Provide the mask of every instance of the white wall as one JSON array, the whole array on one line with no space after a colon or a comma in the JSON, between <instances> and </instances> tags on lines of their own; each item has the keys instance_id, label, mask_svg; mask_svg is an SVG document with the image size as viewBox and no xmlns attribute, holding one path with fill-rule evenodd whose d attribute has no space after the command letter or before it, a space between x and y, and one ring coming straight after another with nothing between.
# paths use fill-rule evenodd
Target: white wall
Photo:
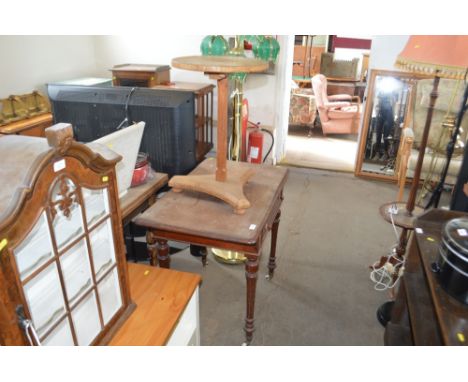
<instances>
[{"instance_id":1,"label":"white wall","mask_svg":"<svg viewBox=\"0 0 468 382\"><path fill-rule=\"evenodd\" d=\"M286 149L286 140L288 132L290 95L291 87L291 77L294 53L294 35L286 35L277 37L281 47L276 70L277 78L275 86L275 103L273 104L275 108L275 137L276 143L273 150L273 156L275 164L282 160Z\"/></svg>"},{"instance_id":2,"label":"white wall","mask_svg":"<svg viewBox=\"0 0 468 382\"><path fill-rule=\"evenodd\" d=\"M0 98L5 98L13 94L17 95L28 93L35 89L45 93L45 84L51 82L95 75L96 68L94 56L94 38L90 36L0 36Z\"/></svg>"},{"instance_id":3,"label":"white wall","mask_svg":"<svg viewBox=\"0 0 468 382\"><path fill-rule=\"evenodd\" d=\"M180 56L199 55L200 53L199 47L204 36L198 35L174 35L140 35L118 36L94 36L95 50L95 58L98 74L104 77L111 77L110 69L116 64L132 63L151 64L170 65L172 58ZM217 81L210 81L202 72L194 72L172 68L171 71L171 80L179 81L202 82L210 82L215 84Z\"/></svg>"},{"instance_id":4,"label":"white wall","mask_svg":"<svg viewBox=\"0 0 468 382\"><path fill-rule=\"evenodd\" d=\"M97 72L98 76L111 77L109 69L118 64L129 63L138 63L170 65L173 58L178 56L199 55L201 42L204 37L203 35L174 35L168 36L159 35L136 36L94 36ZM247 76L244 86L244 96L249 99L250 111L250 119L255 122L260 122L264 125L274 125L274 106L276 77L272 75L258 74L252 74ZM216 84L215 80L210 80L204 73L171 68L171 81L184 81ZM216 101L217 91L215 90L214 99L215 103L214 118L217 119Z\"/></svg>"},{"instance_id":5,"label":"white wall","mask_svg":"<svg viewBox=\"0 0 468 382\"><path fill-rule=\"evenodd\" d=\"M244 97L248 98L249 106L249 120L256 123L260 122L261 125L274 126L275 118L275 97L277 77L273 75L259 74L251 74L247 76L244 86Z\"/></svg>"},{"instance_id":6,"label":"white wall","mask_svg":"<svg viewBox=\"0 0 468 382\"><path fill-rule=\"evenodd\" d=\"M37 89L45 93L44 84L52 82L89 76L111 78L110 69L117 64L127 63L170 64L173 57L201 54L199 48L204 35L140 35L136 36L0 36L0 99L11 94L22 94ZM289 83L292 61L292 36L279 36L278 40L281 47L280 54L274 75L260 74L248 74L244 87L244 95L249 101L250 120L265 126L272 126L274 130L278 129L276 138L279 146L275 156L279 160L282 154L287 130L287 123L289 103ZM171 80L217 84L202 73L171 68ZM214 118L217 119L216 102L217 90L215 89Z\"/></svg>"},{"instance_id":7,"label":"white wall","mask_svg":"<svg viewBox=\"0 0 468 382\"><path fill-rule=\"evenodd\" d=\"M380 69L395 70L395 62L398 55L403 49L409 38L409 35L378 35L372 37L372 44L370 53L369 66L370 69Z\"/></svg>"}]
</instances>

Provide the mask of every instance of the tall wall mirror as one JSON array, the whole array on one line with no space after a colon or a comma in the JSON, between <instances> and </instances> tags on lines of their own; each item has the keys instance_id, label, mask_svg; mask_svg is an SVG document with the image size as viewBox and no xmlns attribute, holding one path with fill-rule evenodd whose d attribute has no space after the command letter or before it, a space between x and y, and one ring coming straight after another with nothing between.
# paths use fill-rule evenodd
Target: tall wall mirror
<instances>
[{"instance_id":1,"label":"tall wall mirror","mask_svg":"<svg viewBox=\"0 0 468 382\"><path fill-rule=\"evenodd\" d=\"M358 157L356 163L355 174L359 176L389 180L397 180L396 172L402 131L410 122L410 108L413 85L418 78L412 73L384 70L372 70L367 92L362 130L359 145Z\"/></svg>"}]
</instances>

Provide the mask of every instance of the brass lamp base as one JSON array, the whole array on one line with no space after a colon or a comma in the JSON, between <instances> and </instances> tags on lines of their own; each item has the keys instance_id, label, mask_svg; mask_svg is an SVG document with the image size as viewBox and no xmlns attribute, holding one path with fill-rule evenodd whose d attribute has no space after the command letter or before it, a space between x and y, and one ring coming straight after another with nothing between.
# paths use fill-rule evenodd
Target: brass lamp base
<instances>
[{"instance_id":1,"label":"brass lamp base","mask_svg":"<svg viewBox=\"0 0 468 382\"><path fill-rule=\"evenodd\" d=\"M222 263L234 265L240 264L244 263L246 259L245 255L241 252L229 250L220 249L216 248L211 248L211 252L213 253L214 258L218 261Z\"/></svg>"}]
</instances>

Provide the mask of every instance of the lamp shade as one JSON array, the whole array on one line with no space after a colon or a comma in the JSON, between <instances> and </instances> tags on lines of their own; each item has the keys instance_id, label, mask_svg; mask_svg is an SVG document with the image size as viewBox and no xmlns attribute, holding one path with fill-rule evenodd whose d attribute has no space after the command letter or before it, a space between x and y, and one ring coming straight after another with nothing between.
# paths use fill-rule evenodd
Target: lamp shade
<instances>
[{"instance_id":1,"label":"lamp shade","mask_svg":"<svg viewBox=\"0 0 468 382\"><path fill-rule=\"evenodd\" d=\"M209 35L204 38L201 43L200 48L202 55L207 56L205 55L214 56L221 56L225 55L228 50L229 46L227 42L222 35Z\"/></svg>"},{"instance_id":2,"label":"lamp shade","mask_svg":"<svg viewBox=\"0 0 468 382\"><path fill-rule=\"evenodd\" d=\"M468 68L468 35L415 35L410 37L405 47L398 57L395 66L408 71L427 75L436 74L440 77L456 79L463 79Z\"/></svg>"},{"instance_id":3,"label":"lamp shade","mask_svg":"<svg viewBox=\"0 0 468 382\"><path fill-rule=\"evenodd\" d=\"M258 44L254 45L253 46L254 55L259 58L265 61L269 61L276 62L280 49L280 45L276 39L272 37L259 37L258 40Z\"/></svg>"}]
</instances>

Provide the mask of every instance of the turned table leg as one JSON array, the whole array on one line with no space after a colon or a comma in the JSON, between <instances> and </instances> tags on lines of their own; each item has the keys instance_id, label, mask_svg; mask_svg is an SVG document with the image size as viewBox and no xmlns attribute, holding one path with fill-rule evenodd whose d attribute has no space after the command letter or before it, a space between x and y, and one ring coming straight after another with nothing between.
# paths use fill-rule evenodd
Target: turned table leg
<instances>
[{"instance_id":1,"label":"turned table leg","mask_svg":"<svg viewBox=\"0 0 468 382\"><path fill-rule=\"evenodd\" d=\"M272 279L274 275L274 271L276 267L276 252L277 236L281 215L281 210L279 210L276 216L272 226L271 233L271 244L269 260L268 265L269 273L267 277L267 279L271 280Z\"/></svg>"},{"instance_id":2,"label":"turned table leg","mask_svg":"<svg viewBox=\"0 0 468 382\"><path fill-rule=\"evenodd\" d=\"M247 286L247 306L244 330L246 334L246 344L250 344L252 340L253 336L254 328L254 313L255 301L257 278L258 274L259 260L259 254L246 254L247 259L245 263L245 271Z\"/></svg>"},{"instance_id":3,"label":"turned table leg","mask_svg":"<svg viewBox=\"0 0 468 382\"><path fill-rule=\"evenodd\" d=\"M158 262L160 267L163 268L170 268L170 264L169 247L167 243L167 240L158 238L156 240L156 249Z\"/></svg>"},{"instance_id":4,"label":"turned table leg","mask_svg":"<svg viewBox=\"0 0 468 382\"><path fill-rule=\"evenodd\" d=\"M156 266L157 264L157 257L156 242L156 238L150 229L148 229L146 235L147 250L151 266Z\"/></svg>"},{"instance_id":5,"label":"turned table leg","mask_svg":"<svg viewBox=\"0 0 468 382\"><path fill-rule=\"evenodd\" d=\"M204 268L207 264L207 251L208 253L207 247L202 247L202 255L201 260L202 258L202 264Z\"/></svg>"}]
</instances>

